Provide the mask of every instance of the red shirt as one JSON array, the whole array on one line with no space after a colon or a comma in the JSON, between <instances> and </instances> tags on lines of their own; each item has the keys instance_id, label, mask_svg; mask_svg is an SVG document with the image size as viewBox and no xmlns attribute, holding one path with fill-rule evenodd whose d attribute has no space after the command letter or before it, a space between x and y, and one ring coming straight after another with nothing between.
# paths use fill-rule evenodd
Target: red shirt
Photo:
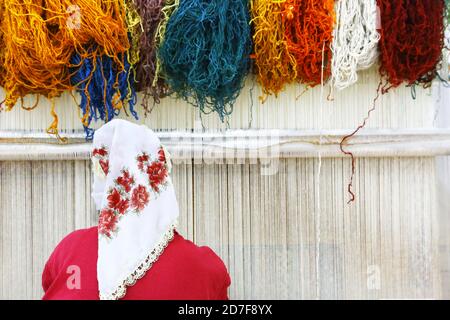
<instances>
[{"instance_id":1,"label":"red shirt","mask_svg":"<svg viewBox=\"0 0 450 320\"><path fill-rule=\"evenodd\" d=\"M228 299L227 290L231 282L226 267L220 258L209 247L199 247L176 233L173 239L163 253L143 278L137 281L135 285L127 288L127 293L123 299L136 300L140 299L179 300L210 299ZM65 237L54 250L46 264L42 276L42 282L44 293L43 299L54 299L63 300L67 299L94 300L99 299L97 276L98 236L96 227L87 229L77 230Z\"/></svg>"}]
</instances>

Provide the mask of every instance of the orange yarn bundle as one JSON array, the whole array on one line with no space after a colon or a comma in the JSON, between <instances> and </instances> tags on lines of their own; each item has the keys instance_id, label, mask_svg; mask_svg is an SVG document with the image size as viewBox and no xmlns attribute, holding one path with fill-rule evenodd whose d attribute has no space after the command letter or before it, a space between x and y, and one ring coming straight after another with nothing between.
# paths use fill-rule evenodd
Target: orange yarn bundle
<instances>
[{"instance_id":1,"label":"orange yarn bundle","mask_svg":"<svg viewBox=\"0 0 450 320\"><path fill-rule=\"evenodd\" d=\"M5 103L8 110L12 109L18 100L29 94L39 94L51 99L60 95L63 91L71 89L69 68L74 66L70 64L70 58L76 52L85 59L99 56L105 54L111 57L123 68L123 60L118 56L129 48L125 18L125 3L121 0L104 1L98 0L45 0L37 2L32 1L4 0L4 16L0 27L4 34L3 38L4 46L2 52L5 73L2 84L7 92ZM49 129L52 133L56 132L57 117L52 109L55 121Z\"/></svg>"},{"instance_id":2,"label":"orange yarn bundle","mask_svg":"<svg viewBox=\"0 0 450 320\"><path fill-rule=\"evenodd\" d=\"M297 66L297 79L301 82L311 86L314 86L321 83L322 79L322 65L324 66L323 75L324 82L331 74L331 45L335 20L334 4L334 0L286 0L284 3L285 12L283 19L285 26L285 34L290 54L294 56Z\"/></svg>"},{"instance_id":3,"label":"orange yarn bundle","mask_svg":"<svg viewBox=\"0 0 450 320\"><path fill-rule=\"evenodd\" d=\"M289 83L295 80L297 76L296 63L294 56L288 51L287 44L285 37L285 29L282 18L284 11L283 1L252 0L250 9L252 17L251 23L254 29L253 37L254 47L254 53L251 58L254 58L258 82L262 85L265 94L269 94L273 93L276 95L284 88L285 84Z\"/></svg>"},{"instance_id":4,"label":"orange yarn bundle","mask_svg":"<svg viewBox=\"0 0 450 320\"><path fill-rule=\"evenodd\" d=\"M4 83L3 79L5 71L3 67L4 61L4 52L3 33L1 27L0 30L0 87L3 87ZM5 8L4 10L4 5L3 1L0 1L0 27L1 25L3 20L4 14ZM3 101L0 100L0 110L1 110L3 102Z\"/></svg>"},{"instance_id":5,"label":"orange yarn bundle","mask_svg":"<svg viewBox=\"0 0 450 320\"><path fill-rule=\"evenodd\" d=\"M4 66L6 73L4 77L4 85L6 92L6 106L9 111L14 106L18 99L29 93L43 94L51 98L68 88L67 81L64 81L64 67L70 56L72 51L62 40L54 27L57 18L55 14L50 17L48 27L46 20L43 16L44 10L37 5L27 5L20 1L5 1L5 11L1 29L4 33Z\"/></svg>"}]
</instances>

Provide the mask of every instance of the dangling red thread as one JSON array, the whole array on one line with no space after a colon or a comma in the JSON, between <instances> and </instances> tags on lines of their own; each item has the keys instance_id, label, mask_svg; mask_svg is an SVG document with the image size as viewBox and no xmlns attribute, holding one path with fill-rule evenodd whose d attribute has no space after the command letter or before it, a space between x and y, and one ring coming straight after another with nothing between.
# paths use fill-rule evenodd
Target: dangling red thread
<instances>
[{"instance_id":1,"label":"dangling red thread","mask_svg":"<svg viewBox=\"0 0 450 320\"><path fill-rule=\"evenodd\" d=\"M356 159L354 155L351 151L345 151L344 146L348 140L354 136L363 128L364 128L371 114L375 110L376 102L378 99L382 90L382 80L378 83L377 93L373 101L371 109L369 109L367 115L364 119L362 123L350 134L346 136L344 136L340 143L340 149L342 153L351 157L352 172L351 173L350 181L348 184L347 190L350 196L350 200L346 203L348 204L355 201L356 196L352 189L353 185L353 180L356 170Z\"/></svg>"}]
</instances>

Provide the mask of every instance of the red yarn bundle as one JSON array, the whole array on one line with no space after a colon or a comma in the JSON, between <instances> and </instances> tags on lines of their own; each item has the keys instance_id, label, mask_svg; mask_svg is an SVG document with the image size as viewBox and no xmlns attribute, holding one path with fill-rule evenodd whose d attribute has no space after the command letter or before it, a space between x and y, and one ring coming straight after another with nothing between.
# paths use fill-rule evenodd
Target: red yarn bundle
<instances>
[{"instance_id":1,"label":"red yarn bundle","mask_svg":"<svg viewBox=\"0 0 450 320\"><path fill-rule=\"evenodd\" d=\"M381 38L379 43L380 49L380 74L389 82L382 88L384 92L405 82L409 85L418 84L428 87L436 76L443 48L444 16L444 0L376 0L380 9L381 23Z\"/></svg>"}]
</instances>

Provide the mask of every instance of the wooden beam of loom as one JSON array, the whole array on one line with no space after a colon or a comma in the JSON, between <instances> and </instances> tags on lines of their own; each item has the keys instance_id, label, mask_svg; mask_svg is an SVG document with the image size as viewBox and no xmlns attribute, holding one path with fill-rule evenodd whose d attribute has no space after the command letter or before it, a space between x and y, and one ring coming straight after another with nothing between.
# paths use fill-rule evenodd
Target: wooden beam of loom
<instances>
[{"instance_id":1,"label":"wooden beam of loom","mask_svg":"<svg viewBox=\"0 0 450 320\"><path fill-rule=\"evenodd\" d=\"M158 132L161 142L166 145L174 160L187 160L200 158L207 160L232 159L307 158L321 157L328 158L341 157L346 156L340 151L339 144L342 139L348 132L344 130L323 131L277 130L230 130L223 132L165 131ZM395 130L387 129L385 130L365 130L351 139L345 149L352 152L358 157L397 157L450 155L450 129L409 129ZM29 132L12 132L2 131L0 135L0 160L88 160L92 147L91 143L85 142L83 133L66 134L69 143L64 144L60 143L53 137L43 133Z\"/></svg>"}]
</instances>

